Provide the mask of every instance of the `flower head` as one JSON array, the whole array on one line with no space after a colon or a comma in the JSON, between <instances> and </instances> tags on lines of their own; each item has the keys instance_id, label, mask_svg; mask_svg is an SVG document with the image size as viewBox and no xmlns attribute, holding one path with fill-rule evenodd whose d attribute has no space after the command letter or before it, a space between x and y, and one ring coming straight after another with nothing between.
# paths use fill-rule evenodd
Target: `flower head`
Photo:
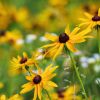
<instances>
[{"instance_id":1,"label":"flower head","mask_svg":"<svg viewBox=\"0 0 100 100\"><path fill-rule=\"evenodd\" d=\"M77 93L78 91L79 93L79 87L77 85L73 85L71 86L67 89L59 89L56 93L52 94L53 100L82 100L81 97L76 95Z\"/></svg>"},{"instance_id":2,"label":"flower head","mask_svg":"<svg viewBox=\"0 0 100 100\"><path fill-rule=\"evenodd\" d=\"M46 55L45 53L46 57L48 55L54 58L52 59L54 59L60 54L64 47L65 44L67 48L73 52L76 52L77 50L74 46L76 45L74 44L80 43L86 41L86 38L91 38L92 36L88 34L91 30L89 29L87 29L83 31L79 31L80 29L81 28L77 27L71 32L70 33L69 27L69 25L65 30L65 32L60 34L61 35L57 36L50 34L47 33L45 36L45 37L53 42L54 43L52 43L44 46L42 47L47 49Z\"/></svg>"},{"instance_id":3,"label":"flower head","mask_svg":"<svg viewBox=\"0 0 100 100\"><path fill-rule=\"evenodd\" d=\"M41 100L41 96L42 92L43 89L47 89L46 90L51 87L57 87L57 85L53 82L50 80L57 74L53 73L56 69L57 67L58 66L52 67L52 64L50 65L46 68L44 72L43 73L41 69L39 69L37 73L33 73L33 71L30 76L26 76L26 78L29 82L23 85L22 86L23 89L22 89L20 93L22 94L30 91L34 88L35 88L34 91L34 99L32 100L36 100L37 96L38 96L40 100Z\"/></svg>"},{"instance_id":4,"label":"flower head","mask_svg":"<svg viewBox=\"0 0 100 100\"><path fill-rule=\"evenodd\" d=\"M18 58L13 58L11 62L11 67L10 71L12 71L13 73L13 71L17 73L22 72L22 71L26 72L26 69L33 65L34 63L35 65L35 61L31 58L28 58L27 54L24 52L22 57L20 56L16 57Z\"/></svg>"},{"instance_id":5,"label":"flower head","mask_svg":"<svg viewBox=\"0 0 100 100\"><path fill-rule=\"evenodd\" d=\"M100 7L98 11L95 15L92 15L88 13L84 13L85 17L86 18L82 18L78 19L83 22L78 26L82 27L80 26L84 27L93 28L98 25L100 25Z\"/></svg>"}]
</instances>

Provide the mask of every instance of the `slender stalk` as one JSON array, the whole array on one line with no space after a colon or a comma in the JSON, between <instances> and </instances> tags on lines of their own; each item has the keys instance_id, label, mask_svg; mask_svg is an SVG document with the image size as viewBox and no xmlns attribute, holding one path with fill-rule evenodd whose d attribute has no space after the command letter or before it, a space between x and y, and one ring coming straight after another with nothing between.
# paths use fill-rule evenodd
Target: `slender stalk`
<instances>
[{"instance_id":1,"label":"slender stalk","mask_svg":"<svg viewBox=\"0 0 100 100\"><path fill-rule=\"evenodd\" d=\"M51 98L47 90L45 89L44 89L46 93L48 96L49 100L51 100Z\"/></svg>"},{"instance_id":2,"label":"slender stalk","mask_svg":"<svg viewBox=\"0 0 100 100\"><path fill-rule=\"evenodd\" d=\"M25 68L31 77L31 73L29 69L29 66L25 66Z\"/></svg>"},{"instance_id":3,"label":"slender stalk","mask_svg":"<svg viewBox=\"0 0 100 100\"><path fill-rule=\"evenodd\" d=\"M99 55L100 53L100 35L99 31L99 27L98 25L96 29L97 31L97 39L98 43Z\"/></svg>"},{"instance_id":4,"label":"slender stalk","mask_svg":"<svg viewBox=\"0 0 100 100\"><path fill-rule=\"evenodd\" d=\"M87 97L85 89L81 78L77 68L73 57L70 51L66 49L68 48L65 47L66 53L68 51L70 58L72 63L77 76L82 88L82 89L84 93L84 97L85 95L86 100L88 100Z\"/></svg>"}]
</instances>

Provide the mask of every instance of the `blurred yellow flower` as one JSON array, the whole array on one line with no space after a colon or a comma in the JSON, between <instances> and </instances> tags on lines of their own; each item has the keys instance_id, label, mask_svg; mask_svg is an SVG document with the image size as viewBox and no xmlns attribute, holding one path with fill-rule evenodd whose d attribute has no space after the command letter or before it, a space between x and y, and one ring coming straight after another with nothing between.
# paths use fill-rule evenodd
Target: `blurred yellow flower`
<instances>
[{"instance_id":1,"label":"blurred yellow flower","mask_svg":"<svg viewBox=\"0 0 100 100\"><path fill-rule=\"evenodd\" d=\"M57 93L52 94L52 100L84 100L80 97L82 96L77 96L77 94L79 91L79 87L77 85L73 85L71 86L67 89L59 89L57 92Z\"/></svg>"},{"instance_id":2,"label":"blurred yellow flower","mask_svg":"<svg viewBox=\"0 0 100 100\"><path fill-rule=\"evenodd\" d=\"M78 19L81 21L81 24L78 25L81 27L85 27L86 29L86 27L90 28L94 28L95 26L100 25L100 7L97 13L98 14L92 15L90 14L85 12L84 15L86 16L83 18Z\"/></svg>"},{"instance_id":3,"label":"blurred yellow flower","mask_svg":"<svg viewBox=\"0 0 100 100\"><path fill-rule=\"evenodd\" d=\"M4 87L4 85L1 81L0 84L0 89Z\"/></svg>"},{"instance_id":4,"label":"blurred yellow flower","mask_svg":"<svg viewBox=\"0 0 100 100\"><path fill-rule=\"evenodd\" d=\"M12 96L7 100L24 100L22 96L18 94L16 94Z\"/></svg>"},{"instance_id":5,"label":"blurred yellow flower","mask_svg":"<svg viewBox=\"0 0 100 100\"><path fill-rule=\"evenodd\" d=\"M62 6L63 6L67 4L68 0L49 0L49 3L53 6L59 6L57 7Z\"/></svg>"},{"instance_id":6,"label":"blurred yellow flower","mask_svg":"<svg viewBox=\"0 0 100 100\"><path fill-rule=\"evenodd\" d=\"M7 42L11 44L15 47L19 46L17 45L21 45L23 44L18 44L18 41L22 39L22 36L20 31L15 29L16 30L8 31L6 33Z\"/></svg>"},{"instance_id":7,"label":"blurred yellow flower","mask_svg":"<svg viewBox=\"0 0 100 100\"><path fill-rule=\"evenodd\" d=\"M6 97L6 95L0 95L0 100L7 100Z\"/></svg>"},{"instance_id":8,"label":"blurred yellow flower","mask_svg":"<svg viewBox=\"0 0 100 100\"><path fill-rule=\"evenodd\" d=\"M77 51L75 47L73 46L77 43L80 43L86 41L86 38L92 38L91 34L90 36L89 33L89 32L92 30L88 29L82 31L78 31L81 29L78 27L76 27L71 33L69 27L70 26L66 27L65 32L59 35L60 36L52 35L47 33L45 36L45 37L53 42L53 43L43 46L43 48L47 48L47 53L46 51L45 57L47 55L51 55L52 58L53 56L53 60L61 53L64 47L65 44L67 48L73 52L76 52Z\"/></svg>"},{"instance_id":9,"label":"blurred yellow flower","mask_svg":"<svg viewBox=\"0 0 100 100\"><path fill-rule=\"evenodd\" d=\"M34 96L33 100L36 100L37 99L37 95L38 96L40 100L41 100L42 96L41 98L42 92L42 90L45 89L46 90L51 87L57 87L57 86L53 81L52 83L51 79L56 76L56 75L57 74L53 73L58 67L57 66L53 67L52 68L52 64L47 67L46 68L44 72L41 71L43 70L39 69L37 73L33 73L33 71L30 76L26 76L26 78L29 82L23 85L22 86L23 89L22 89L20 93L22 94L30 91L34 88L35 88L34 91Z\"/></svg>"},{"instance_id":10,"label":"blurred yellow flower","mask_svg":"<svg viewBox=\"0 0 100 100\"><path fill-rule=\"evenodd\" d=\"M11 44L14 48L18 49L22 46L23 42L18 42L22 40L22 36L20 31L19 30L15 30L15 29L11 31L9 31L1 30L0 33L0 44L6 43Z\"/></svg>"},{"instance_id":11,"label":"blurred yellow flower","mask_svg":"<svg viewBox=\"0 0 100 100\"><path fill-rule=\"evenodd\" d=\"M10 22L10 18L9 14L8 9L5 5L0 2L0 30L5 30L8 26Z\"/></svg>"},{"instance_id":12,"label":"blurred yellow flower","mask_svg":"<svg viewBox=\"0 0 100 100\"><path fill-rule=\"evenodd\" d=\"M33 21L33 25L31 26L33 26L33 30L41 31L45 30L43 31L55 31L53 30L65 27L66 24L64 23L67 23L67 17L66 19L67 15L67 12L65 8L58 8L48 7L42 11L40 11L42 12L38 14L34 17Z\"/></svg>"},{"instance_id":13,"label":"blurred yellow flower","mask_svg":"<svg viewBox=\"0 0 100 100\"><path fill-rule=\"evenodd\" d=\"M23 56L24 57L18 56L17 58L13 58L11 62L11 64L10 71L15 73L15 72L19 73L22 72L26 72L28 68L34 64L35 64L35 61L33 59L29 58L28 57L26 53L24 51Z\"/></svg>"}]
</instances>

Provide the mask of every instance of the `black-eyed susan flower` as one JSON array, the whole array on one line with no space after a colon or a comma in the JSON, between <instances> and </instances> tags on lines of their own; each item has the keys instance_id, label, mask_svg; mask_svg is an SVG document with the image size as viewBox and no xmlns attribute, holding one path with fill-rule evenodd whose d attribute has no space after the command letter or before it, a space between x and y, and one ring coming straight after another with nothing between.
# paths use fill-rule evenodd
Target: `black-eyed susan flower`
<instances>
[{"instance_id":1,"label":"black-eyed susan flower","mask_svg":"<svg viewBox=\"0 0 100 100\"><path fill-rule=\"evenodd\" d=\"M23 41L21 33L19 30L13 29L15 30L9 31L6 32L6 37L5 35L7 42L7 43L11 44L14 48L19 49L22 45L24 41ZM21 41L22 40L22 42L18 42Z\"/></svg>"},{"instance_id":2,"label":"black-eyed susan flower","mask_svg":"<svg viewBox=\"0 0 100 100\"><path fill-rule=\"evenodd\" d=\"M91 38L92 36L88 34L88 33L92 30L88 29L82 31L78 31L81 29L78 27L76 27L71 33L68 26L65 30L65 32L61 34L58 36L57 36L50 34L47 33L45 36L45 37L53 42L54 43L52 43L44 46L42 47L47 49L47 51L45 55L51 55L51 58L52 56L54 60L62 51L64 47L65 44L66 46L70 51L75 52L78 50L75 48L75 44L80 43L86 41L86 38Z\"/></svg>"},{"instance_id":3,"label":"black-eyed susan flower","mask_svg":"<svg viewBox=\"0 0 100 100\"><path fill-rule=\"evenodd\" d=\"M79 87L77 85L73 85L71 86L67 89L63 89L63 88L58 90L57 92L52 94L52 100L82 100L81 96L77 95L77 94L79 91Z\"/></svg>"},{"instance_id":4,"label":"black-eyed susan flower","mask_svg":"<svg viewBox=\"0 0 100 100\"><path fill-rule=\"evenodd\" d=\"M53 67L52 68L52 64L50 65L47 67L46 67L45 71L41 72L43 71L40 69L36 72L38 73L34 73L32 72L30 76L26 76L26 78L29 82L23 85L22 86L23 89L22 89L20 93L23 94L32 90L33 88L34 90L34 96L33 100L36 100L37 99L37 95L40 100L41 100L42 96L41 98L42 92L42 90L45 89L46 90L51 87L52 88L53 87L57 87L57 85L53 82L50 80L57 74L53 73L57 68L57 66Z\"/></svg>"},{"instance_id":5,"label":"black-eyed susan flower","mask_svg":"<svg viewBox=\"0 0 100 100\"><path fill-rule=\"evenodd\" d=\"M11 62L11 63L10 71L14 72L13 71L17 73L25 71L23 72L26 72L27 68L28 68L34 64L35 62L33 59L29 58L27 54L24 52L22 57L20 56L16 57L18 58L13 58Z\"/></svg>"},{"instance_id":6,"label":"black-eyed susan flower","mask_svg":"<svg viewBox=\"0 0 100 100\"><path fill-rule=\"evenodd\" d=\"M84 15L86 16L83 18L78 19L83 23L79 24L80 27L84 27L93 28L98 25L100 25L100 7L99 9L95 15L91 15L91 14L85 12Z\"/></svg>"}]
</instances>

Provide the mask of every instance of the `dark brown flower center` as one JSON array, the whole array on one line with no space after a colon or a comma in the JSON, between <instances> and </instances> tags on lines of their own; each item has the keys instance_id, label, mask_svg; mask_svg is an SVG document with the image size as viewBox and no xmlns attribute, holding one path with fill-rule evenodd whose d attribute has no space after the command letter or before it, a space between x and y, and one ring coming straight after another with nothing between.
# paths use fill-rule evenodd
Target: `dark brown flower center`
<instances>
[{"instance_id":1,"label":"dark brown flower center","mask_svg":"<svg viewBox=\"0 0 100 100\"><path fill-rule=\"evenodd\" d=\"M27 60L28 59L23 57L20 61L20 64L22 64L26 62Z\"/></svg>"},{"instance_id":2,"label":"dark brown flower center","mask_svg":"<svg viewBox=\"0 0 100 100\"><path fill-rule=\"evenodd\" d=\"M5 36L5 34L6 34L4 30L1 30L0 32L0 36Z\"/></svg>"},{"instance_id":3,"label":"dark brown flower center","mask_svg":"<svg viewBox=\"0 0 100 100\"><path fill-rule=\"evenodd\" d=\"M57 91L59 99L60 98L64 98L64 94L62 93L66 90L62 88Z\"/></svg>"},{"instance_id":4,"label":"dark brown flower center","mask_svg":"<svg viewBox=\"0 0 100 100\"><path fill-rule=\"evenodd\" d=\"M40 75L36 75L33 80L34 84L39 84L40 83L42 79Z\"/></svg>"},{"instance_id":5,"label":"dark brown flower center","mask_svg":"<svg viewBox=\"0 0 100 100\"><path fill-rule=\"evenodd\" d=\"M69 36L65 33L63 33L59 35L59 42L61 43L65 43L69 40Z\"/></svg>"},{"instance_id":6,"label":"dark brown flower center","mask_svg":"<svg viewBox=\"0 0 100 100\"><path fill-rule=\"evenodd\" d=\"M92 20L95 21L100 21L100 16L97 15L93 17Z\"/></svg>"}]
</instances>

